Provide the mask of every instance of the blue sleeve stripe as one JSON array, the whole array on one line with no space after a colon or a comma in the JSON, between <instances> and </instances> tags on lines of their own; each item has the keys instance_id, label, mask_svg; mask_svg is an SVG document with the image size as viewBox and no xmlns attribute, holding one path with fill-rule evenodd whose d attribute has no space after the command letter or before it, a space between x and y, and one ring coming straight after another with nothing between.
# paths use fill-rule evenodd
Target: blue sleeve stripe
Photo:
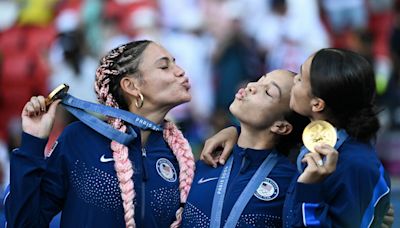
<instances>
[{"instance_id":1,"label":"blue sleeve stripe","mask_svg":"<svg viewBox=\"0 0 400 228\"><path fill-rule=\"evenodd\" d=\"M302 206L303 222L304 226L320 226L320 222L316 217L316 210L319 206L319 204L311 203L303 203Z\"/></svg>"},{"instance_id":2,"label":"blue sleeve stripe","mask_svg":"<svg viewBox=\"0 0 400 228\"><path fill-rule=\"evenodd\" d=\"M372 223L374 218L374 214L375 206L377 205L381 198L388 194L390 191L390 189L387 184L384 178L384 169L382 165L381 165L379 170L380 172L380 177L377 184L376 185L373 192L372 198L364 214L362 220L360 228L361 227L370 227Z\"/></svg>"},{"instance_id":3,"label":"blue sleeve stripe","mask_svg":"<svg viewBox=\"0 0 400 228\"><path fill-rule=\"evenodd\" d=\"M7 199L10 193L10 185L8 185L5 190L4 192L3 205L5 206L6 199Z\"/></svg>"},{"instance_id":4,"label":"blue sleeve stripe","mask_svg":"<svg viewBox=\"0 0 400 228\"><path fill-rule=\"evenodd\" d=\"M8 185L5 190L4 193L5 197L4 195L3 203L3 206L5 206L6 201L10 193L10 185ZM4 223L5 228L7 228L7 221L5 221L5 225Z\"/></svg>"}]
</instances>

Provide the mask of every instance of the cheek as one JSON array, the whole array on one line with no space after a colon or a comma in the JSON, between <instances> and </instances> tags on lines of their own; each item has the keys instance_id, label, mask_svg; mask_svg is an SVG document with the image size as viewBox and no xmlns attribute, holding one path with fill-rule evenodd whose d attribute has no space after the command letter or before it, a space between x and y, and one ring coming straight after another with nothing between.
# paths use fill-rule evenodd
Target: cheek
<instances>
[{"instance_id":1,"label":"cheek","mask_svg":"<svg viewBox=\"0 0 400 228\"><path fill-rule=\"evenodd\" d=\"M297 103L297 99L299 95L299 88L298 86L294 86L292 89L291 93L290 102L291 105Z\"/></svg>"},{"instance_id":2,"label":"cheek","mask_svg":"<svg viewBox=\"0 0 400 228\"><path fill-rule=\"evenodd\" d=\"M303 91L301 91L301 88L297 86L295 88L294 86L291 92L290 103L290 109L299 113L303 112L301 111L304 101Z\"/></svg>"}]
</instances>

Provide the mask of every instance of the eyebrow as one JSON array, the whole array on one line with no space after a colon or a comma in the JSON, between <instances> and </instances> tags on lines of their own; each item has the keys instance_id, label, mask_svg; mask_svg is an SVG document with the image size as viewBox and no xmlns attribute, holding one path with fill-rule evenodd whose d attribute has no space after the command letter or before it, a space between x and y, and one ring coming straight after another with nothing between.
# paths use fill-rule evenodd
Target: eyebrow
<instances>
[{"instance_id":1,"label":"eyebrow","mask_svg":"<svg viewBox=\"0 0 400 228\"><path fill-rule=\"evenodd\" d=\"M159 62L166 61L168 63L171 61L170 58L169 58L165 56L163 57L162 57L157 60L156 59L156 64L161 63ZM172 58L172 62L175 62L175 58Z\"/></svg>"},{"instance_id":2,"label":"eyebrow","mask_svg":"<svg viewBox=\"0 0 400 228\"><path fill-rule=\"evenodd\" d=\"M281 89L275 81L271 81L271 85L272 83L278 90L279 94L279 98L281 98L282 94Z\"/></svg>"}]
</instances>

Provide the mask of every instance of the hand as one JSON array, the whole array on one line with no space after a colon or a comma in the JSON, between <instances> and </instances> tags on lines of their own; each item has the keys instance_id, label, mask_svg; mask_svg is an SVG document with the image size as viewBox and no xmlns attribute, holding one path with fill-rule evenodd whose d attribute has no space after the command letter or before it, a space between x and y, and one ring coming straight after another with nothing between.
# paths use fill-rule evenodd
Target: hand
<instances>
[{"instance_id":1,"label":"hand","mask_svg":"<svg viewBox=\"0 0 400 228\"><path fill-rule=\"evenodd\" d=\"M391 228L394 222L394 209L392 204L391 204L388 210L383 219L383 221L381 227L384 228Z\"/></svg>"},{"instance_id":2,"label":"hand","mask_svg":"<svg viewBox=\"0 0 400 228\"><path fill-rule=\"evenodd\" d=\"M228 159L234 146L237 142L238 137L238 133L235 127L229 127L222 130L207 140L206 140L205 144L201 153L200 159L204 161L205 163L214 167L215 168L218 164L224 165L226 160ZM220 148L224 149L220 155L217 150Z\"/></svg>"},{"instance_id":3,"label":"hand","mask_svg":"<svg viewBox=\"0 0 400 228\"><path fill-rule=\"evenodd\" d=\"M338 152L332 147L328 145L325 144L315 147L316 154L312 152L305 155L302 161L303 162L307 163L307 166L302 174L298 178L297 182L311 184L320 182L324 180L325 178L336 170L336 168L338 157ZM322 160L321 155L327 159L324 161Z\"/></svg>"},{"instance_id":4,"label":"hand","mask_svg":"<svg viewBox=\"0 0 400 228\"><path fill-rule=\"evenodd\" d=\"M41 138L47 138L50 133L54 123L56 110L57 105L61 102L61 100L57 100L50 105L49 110L46 110L45 99L43 96L33 96L30 100L24 107L21 115L22 121L22 127L23 131L36 137Z\"/></svg>"}]
</instances>

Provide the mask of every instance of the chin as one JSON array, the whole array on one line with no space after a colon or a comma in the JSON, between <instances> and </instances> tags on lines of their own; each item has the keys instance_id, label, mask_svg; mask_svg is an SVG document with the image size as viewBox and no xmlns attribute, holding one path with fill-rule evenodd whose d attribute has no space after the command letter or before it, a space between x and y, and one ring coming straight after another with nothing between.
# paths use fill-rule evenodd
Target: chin
<instances>
[{"instance_id":1,"label":"chin","mask_svg":"<svg viewBox=\"0 0 400 228\"><path fill-rule=\"evenodd\" d=\"M183 99L183 103L186 103L191 101L192 100L192 96L190 94Z\"/></svg>"},{"instance_id":2,"label":"chin","mask_svg":"<svg viewBox=\"0 0 400 228\"><path fill-rule=\"evenodd\" d=\"M178 97L174 100L178 103L183 104L181 103L186 103L191 101L192 97L190 93L186 93L179 95L179 97Z\"/></svg>"},{"instance_id":3,"label":"chin","mask_svg":"<svg viewBox=\"0 0 400 228\"><path fill-rule=\"evenodd\" d=\"M238 118L238 115L237 114L241 115L240 114L240 110L239 108L235 103L234 101L229 107L229 112L230 110L231 114L237 118Z\"/></svg>"}]
</instances>

